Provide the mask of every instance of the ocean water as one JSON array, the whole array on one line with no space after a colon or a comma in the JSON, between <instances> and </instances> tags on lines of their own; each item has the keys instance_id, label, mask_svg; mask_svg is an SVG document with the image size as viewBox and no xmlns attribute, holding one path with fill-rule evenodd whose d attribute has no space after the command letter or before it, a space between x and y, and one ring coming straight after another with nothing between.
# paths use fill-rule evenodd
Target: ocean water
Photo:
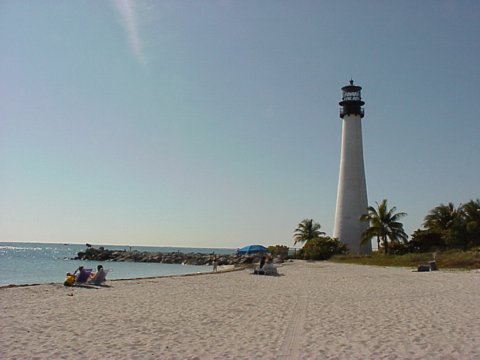
<instances>
[{"instance_id":1,"label":"ocean water","mask_svg":"<svg viewBox=\"0 0 480 360\"><path fill-rule=\"evenodd\" d=\"M102 264L105 269L110 269L107 279L123 279L155 276L174 275L207 272L212 270L211 266L201 266L173 264L122 262L104 262L71 260L78 252L86 249L85 244L22 243L0 242L0 286L12 284L20 285L50 283L63 283L66 273L75 271L81 264L86 268L96 269L97 265ZM188 253L192 252L201 253L230 254L234 253L236 249L200 248L151 247L143 246L135 246L95 245L95 247L103 246L107 249L156 252L178 252Z\"/></svg>"}]
</instances>

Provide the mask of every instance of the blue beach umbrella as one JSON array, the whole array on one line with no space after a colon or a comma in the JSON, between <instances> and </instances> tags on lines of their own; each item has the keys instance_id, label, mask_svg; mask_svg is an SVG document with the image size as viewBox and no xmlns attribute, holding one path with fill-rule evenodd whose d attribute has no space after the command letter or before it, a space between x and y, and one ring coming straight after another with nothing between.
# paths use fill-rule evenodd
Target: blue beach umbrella
<instances>
[{"instance_id":1,"label":"blue beach umbrella","mask_svg":"<svg viewBox=\"0 0 480 360\"><path fill-rule=\"evenodd\" d=\"M265 247L261 245L247 245L247 246L240 248L237 253L240 254L263 253L268 252L268 249Z\"/></svg>"}]
</instances>

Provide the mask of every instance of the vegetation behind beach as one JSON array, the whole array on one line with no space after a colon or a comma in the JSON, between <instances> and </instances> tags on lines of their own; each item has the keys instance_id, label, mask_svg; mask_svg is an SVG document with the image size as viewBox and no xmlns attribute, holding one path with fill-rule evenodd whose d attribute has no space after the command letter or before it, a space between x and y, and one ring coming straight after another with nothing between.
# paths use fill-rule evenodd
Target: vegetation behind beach
<instances>
[{"instance_id":1,"label":"vegetation behind beach","mask_svg":"<svg viewBox=\"0 0 480 360\"><path fill-rule=\"evenodd\" d=\"M430 252L426 253L410 253L402 255L383 254L376 251L370 255L335 255L330 260L335 262L359 264L364 265L389 266L416 267L421 264L427 264L435 258L437 265L440 269L480 269L480 248L467 251L459 250L450 250L443 252L438 252L434 254Z\"/></svg>"},{"instance_id":2,"label":"vegetation behind beach","mask_svg":"<svg viewBox=\"0 0 480 360\"><path fill-rule=\"evenodd\" d=\"M349 250L336 239L328 236L321 230L321 226L312 219L304 219L295 230L293 238L294 244L303 243L303 247L295 254L297 258L309 260L325 260L330 258L334 261L369 265L417 267L435 259L438 268L454 268L473 269L480 268L480 200L478 199L456 206L452 203L438 205L425 216L422 229L417 229L412 235L410 241L404 230L401 219L408 214L404 212L397 212L396 207L389 207L386 198L374 206L369 206L366 213L361 216L359 220L368 223L368 228L362 233L361 244L365 244L375 239L377 243L377 253L359 255L349 254Z\"/></svg>"}]
</instances>

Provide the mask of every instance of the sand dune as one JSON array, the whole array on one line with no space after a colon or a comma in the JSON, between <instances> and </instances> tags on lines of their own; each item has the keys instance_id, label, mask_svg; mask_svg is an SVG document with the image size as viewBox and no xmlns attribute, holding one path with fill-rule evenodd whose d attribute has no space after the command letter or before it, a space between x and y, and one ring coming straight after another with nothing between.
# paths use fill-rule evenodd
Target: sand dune
<instances>
[{"instance_id":1,"label":"sand dune","mask_svg":"<svg viewBox=\"0 0 480 360\"><path fill-rule=\"evenodd\" d=\"M416 273L404 268L388 268L335 264L326 262L310 263L295 261L279 268L280 277L253 276L246 270L223 273L138 280L110 281L110 287L96 288L66 288L59 284L8 288L0 288L0 359L219 359L480 359L480 319L478 305L480 298L480 272L447 272Z\"/></svg>"}]
</instances>

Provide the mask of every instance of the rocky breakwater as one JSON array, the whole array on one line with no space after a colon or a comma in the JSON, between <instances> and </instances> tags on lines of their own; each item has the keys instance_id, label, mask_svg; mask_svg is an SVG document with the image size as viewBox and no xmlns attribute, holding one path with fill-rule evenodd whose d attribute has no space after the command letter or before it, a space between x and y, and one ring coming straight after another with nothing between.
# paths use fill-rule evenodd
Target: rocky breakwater
<instances>
[{"instance_id":1,"label":"rocky breakwater","mask_svg":"<svg viewBox=\"0 0 480 360\"><path fill-rule=\"evenodd\" d=\"M169 252L171 253L151 252L146 252L119 250L110 250L102 248L95 248L91 247L83 251L78 253L74 260L114 261L117 262L143 262L156 263L177 264L200 265L211 265L215 257L218 265L248 265L259 261L259 256L251 255L239 255L233 254L229 255L215 254L193 253Z\"/></svg>"}]
</instances>

